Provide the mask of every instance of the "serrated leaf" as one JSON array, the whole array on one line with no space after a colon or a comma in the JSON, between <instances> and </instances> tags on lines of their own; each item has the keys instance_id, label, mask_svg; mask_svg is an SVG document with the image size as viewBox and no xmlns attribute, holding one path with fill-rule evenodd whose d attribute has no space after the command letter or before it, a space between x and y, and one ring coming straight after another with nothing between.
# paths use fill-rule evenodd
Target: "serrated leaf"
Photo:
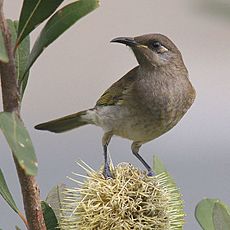
<instances>
[{"instance_id":1,"label":"serrated leaf","mask_svg":"<svg viewBox=\"0 0 230 230\"><path fill-rule=\"evenodd\" d=\"M22 81L22 79L28 62L30 51L30 39L29 35L24 38L24 39L17 48L16 51L15 56L16 68L19 85L20 91L21 100L22 99L27 83L29 75L29 70ZM10 30L12 37L12 41L15 46L16 43L17 34L18 26L18 21L13 21L9 19L7 20L8 24L8 27Z\"/></svg>"},{"instance_id":2,"label":"serrated leaf","mask_svg":"<svg viewBox=\"0 0 230 230\"><path fill-rule=\"evenodd\" d=\"M158 174L162 173L167 171L163 164L157 156L154 156L153 161L153 168L155 173Z\"/></svg>"},{"instance_id":3,"label":"serrated leaf","mask_svg":"<svg viewBox=\"0 0 230 230\"><path fill-rule=\"evenodd\" d=\"M178 209L177 213L178 223L182 222L181 221L181 219L183 219L185 215L184 210L184 205L183 201L181 197L182 196L174 180L165 167L161 161L157 156L154 156L153 161L153 168L154 172L158 175L163 173L166 175L165 179L165 183L171 186L172 190L172 192L177 199L182 201L181 202L179 206L178 204L177 211ZM179 227L175 226L175 229L180 230L184 229L182 228L184 227ZM175 222L177 222L176 220Z\"/></svg>"},{"instance_id":4,"label":"serrated leaf","mask_svg":"<svg viewBox=\"0 0 230 230\"><path fill-rule=\"evenodd\" d=\"M19 165L25 170L26 174L31 175L36 175L37 173L37 161L32 143L32 142L28 133L23 123L17 116L15 113L1 112L0 115L0 128L2 131L14 155L18 161Z\"/></svg>"},{"instance_id":5,"label":"serrated leaf","mask_svg":"<svg viewBox=\"0 0 230 230\"><path fill-rule=\"evenodd\" d=\"M41 23L50 16L51 16L58 7L63 1L64 0L54 0L50 1L44 0L24 0L20 16L19 23L17 40L17 44L18 44L32 31Z\"/></svg>"},{"instance_id":6,"label":"serrated leaf","mask_svg":"<svg viewBox=\"0 0 230 230\"><path fill-rule=\"evenodd\" d=\"M98 0L80 0L78 1L70 4L57 11L48 21L42 30L34 45L30 55L28 64L26 70L24 74L28 71L39 56L44 50L47 47L62 34L78 20L92 11L99 6Z\"/></svg>"},{"instance_id":7,"label":"serrated leaf","mask_svg":"<svg viewBox=\"0 0 230 230\"><path fill-rule=\"evenodd\" d=\"M1 195L13 210L17 213L19 212L19 211L13 198L9 190L7 185L3 174L1 168L0 170L0 193Z\"/></svg>"},{"instance_id":8,"label":"serrated leaf","mask_svg":"<svg viewBox=\"0 0 230 230\"><path fill-rule=\"evenodd\" d=\"M157 156L154 156L153 163L153 168L155 173L157 174L166 173L168 176L168 183L170 183L176 188L177 188L176 184L174 180L171 175L170 175L161 161Z\"/></svg>"},{"instance_id":9,"label":"serrated leaf","mask_svg":"<svg viewBox=\"0 0 230 230\"><path fill-rule=\"evenodd\" d=\"M51 207L52 206L50 206L44 201L42 201L41 204L44 218L46 227L47 230L56 230L60 229L58 227L58 222L54 212Z\"/></svg>"},{"instance_id":10,"label":"serrated leaf","mask_svg":"<svg viewBox=\"0 0 230 230\"><path fill-rule=\"evenodd\" d=\"M215 228L213 222L212 216L213 212L213 210L215 203L219 200L215 199L204 199L198 203L195 210L195 216L197 220L201 227L205 230L215 230Z\"/></svg>"},{"instance_id":11,"label":"serrated leaf","mask_svg":"<svg viewBox=\"0 0 230 230\"><path fill-rule=\"evenodd\" d=\"M230 229L230 216L229 207L228 207L223 203L219 201L214 204L213 210L213 214L212 216L215 229L216 230L226 230Z\"/></svg>"},{"instance_id":12,"label":"serrated leaf","mask_svg":"<svg viewBox=\"0 0 230 230\"><path fill-rule=\"evenodd\" d=\"M5 43L2 32L0 29L0 61L6 63L9 61L9 60L7 52L5 45Z\"/></svg>"},{"instance_id":13,"label":"serrated leaf","mask_svg":"<svg viewBox=\"0 0 230 230\"><path fill-rule=\"evenodd\" d=\"M62 202L64 198L64 193L66 186L63 184L59 184L61 185L54 186L48 194L46 200L46 201L52 208L58 220L60 220L61 213L62 207Z\"/></svg>"}]
</instances>

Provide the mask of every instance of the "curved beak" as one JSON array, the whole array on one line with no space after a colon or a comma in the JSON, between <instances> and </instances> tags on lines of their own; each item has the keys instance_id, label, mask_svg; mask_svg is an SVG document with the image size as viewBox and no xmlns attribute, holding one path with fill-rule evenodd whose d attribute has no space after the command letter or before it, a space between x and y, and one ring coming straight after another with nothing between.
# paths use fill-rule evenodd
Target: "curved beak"
<instances>
[{"instance_id":1,"label":"curved beak","mask_svg":"<svg viewBox=\"0 0 230 230\"><path fill-rule=\"evenodd\" d=\"M111 42L121 43L131 47L134 46L138 45L138 43L133 39L135 38L129 37L117 37L119 38L115 38L110 41Z\"/></svg>"}]
</instances>

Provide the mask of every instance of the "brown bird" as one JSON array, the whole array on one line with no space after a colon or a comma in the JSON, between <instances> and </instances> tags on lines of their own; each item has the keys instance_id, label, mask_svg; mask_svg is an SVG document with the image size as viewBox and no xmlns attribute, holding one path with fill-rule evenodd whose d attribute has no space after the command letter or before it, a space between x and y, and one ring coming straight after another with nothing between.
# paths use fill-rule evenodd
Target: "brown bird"
<instances>
[{"instance_id":1,"label":"brown bird","mask_svg":"<svg viewBox=\"0 0 230 230\"><path fill-rule=\"evenodd\" d=\"M45 130L57 133L63 132L88 124L92 124L102 127L104 131L104 135L102 141L104 152L104 175L107 179L112 176L109 166L109 161L107 155L107 147L113 135L115 135L132 140L133 142L131 146L132 152L143 164L148 171L149 176L153 175L152 169L139 154L139 150L142 145L158 137L168 131L177 124L193 103L195 96L195 91L188 78L188 73L183 61L181 53L171 40L165 36L160 34L148 34L132 38L130 37L122 37L116 38L111 41L124 44L130 47L135 55L139 65L131 70L104 92L97 102L94 108L83 111L35 126L36 129Z\"/></svg>"}]
</instances>

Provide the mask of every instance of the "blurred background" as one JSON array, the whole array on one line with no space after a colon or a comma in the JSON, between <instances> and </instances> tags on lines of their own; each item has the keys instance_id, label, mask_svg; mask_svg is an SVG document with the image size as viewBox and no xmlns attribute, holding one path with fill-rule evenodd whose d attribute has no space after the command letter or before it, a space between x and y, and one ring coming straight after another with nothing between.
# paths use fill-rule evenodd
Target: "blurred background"
<instances>
[{"instance_id":1,"label":"blurred background","mask_svg":"<svg viewBox=\"0 0 230 230\"><path fill-rule=\"evenodd\" d=\"M181 50L185 62L190 74L190 78L197 91L197 97L195 103L179 124L169 132L161 137L141 147L141 154L148 162L152 162L152 158L154 154L158 155L176 181L181 190L185 202L186 220L185 230L201 229L194 219L194 211L196 205L203 197L218 198L230 204L230 86L230 4L228 0L208 0L204 1L196 0L176 0L172 1L150 0L115 0L101 0L101 7L77 23L48 48L44 52L32 69L28 85L22 106L22 116L29 131L35 147L39 163L38 181L43 199L51 188L58 183L65 183L70 186L75 186L65 176L71 176L71 172L82 172L75 162L81 159L95 169L99 168L103 161L101 141L102 131L99 127L87 126L60 135L34 130L33 125L93 106L103 91L137 64L132 52L124 46L108 43L112 39L119 36L135 36L147 33L158 32L169 36ZM22 208L22 204L19 185L16 172L8 146L2 134L0 134L0 167L3 171L9 186L18 206ZM114 136L109 147L114 164L125 161L133 164L143 169L143 167L131 153L130 146L131 142ZM0 227L4 230L12 230L16 224L23 229L23 225L17 216L0 197ZM9 18L18 19L22 1L9 0L5 2L5 15ZM39 29L32 36L33 42L38 34Z\"/></svg>"}]
</instances>

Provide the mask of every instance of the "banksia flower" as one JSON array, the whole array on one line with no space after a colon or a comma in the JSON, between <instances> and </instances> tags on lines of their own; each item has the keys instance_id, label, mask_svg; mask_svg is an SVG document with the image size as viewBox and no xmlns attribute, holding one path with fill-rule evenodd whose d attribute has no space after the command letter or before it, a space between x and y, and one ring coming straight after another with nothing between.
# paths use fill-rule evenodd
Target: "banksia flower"
<instances>
[{"instance_id":1,"label":"banksia flower","mask_svg":"<svg viewBox=\"0 0 230 230\"><path fill-rule=\"evenodd\" d=\"M183 204L180 194L174 184L169 182L170 180L168 173L164 173L151 177L147 176L146 173L127 163L122 163L112 169L114 179L105 180L101 172L97 172L88 167L87 165L83 166L88 175L84 182L76 181L80 186L74 189L68 188L65 191L65 197L62 203L62 215L60 219L60 228L63 230L98 230L108 230L112 229L121 230L128 230L132 229L137 230L146 230L150 229L157 230L178 230L182 229L184 222Z\"/></svg>"}]
</instances>

